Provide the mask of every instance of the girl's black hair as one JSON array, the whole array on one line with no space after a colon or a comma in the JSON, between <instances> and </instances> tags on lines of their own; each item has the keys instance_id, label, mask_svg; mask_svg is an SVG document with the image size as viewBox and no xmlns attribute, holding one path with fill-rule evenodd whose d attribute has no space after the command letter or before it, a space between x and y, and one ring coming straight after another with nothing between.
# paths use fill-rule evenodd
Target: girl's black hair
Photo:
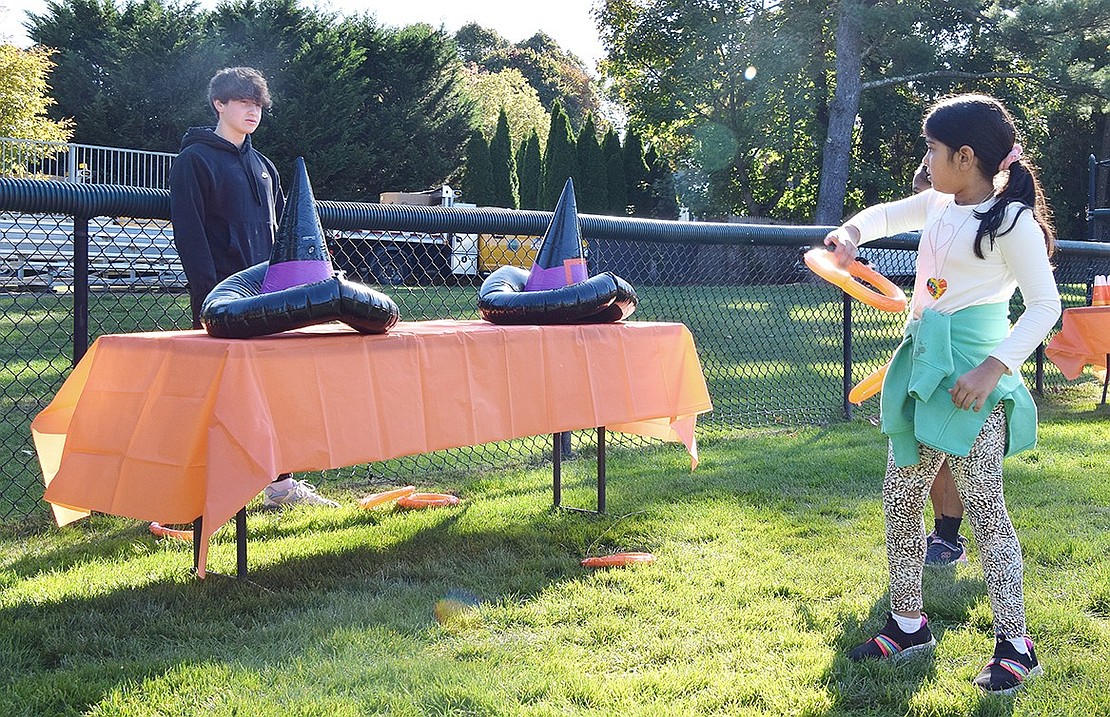
<instances>
[{"instance_id":1,"label":"girl's black hair","mask_svg":"<svg viewBox=\"0 0 1110 717\"><path fill-rule=\"evenodd\" d=\"M924 134L948 146L953 152L966 145L972 149L979 160L979 171L995 186L1000 164L1010 153L1016 141L1016 131L1013 119L999 101L989 96L977 94L963 94L941 100L928 111L923 123ZM997 201L990 209L975 214L980 220L974 248L977 257L984 258L981 247L983 237L988 235L993 249L996 238L1010 232L1022 211L1031 210L1034 218L1043 230L1048 255L1054 252L1055 234L1051 221L1051 214L1034 166L1027 158L1021 157L1010 165L1004 185L996 191ZM1010 225L1000 231L1007 205L1018 202L1021 206Z\"/></svg>"}]
</instances>

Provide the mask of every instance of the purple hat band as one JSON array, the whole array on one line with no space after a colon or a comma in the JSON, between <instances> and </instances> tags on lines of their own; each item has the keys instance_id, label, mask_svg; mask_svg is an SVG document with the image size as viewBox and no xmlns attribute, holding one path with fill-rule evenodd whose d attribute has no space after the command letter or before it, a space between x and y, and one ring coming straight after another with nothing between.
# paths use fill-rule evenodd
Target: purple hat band
<instances>
[{"instance_id":1,"label":"purple hat band","mask_svg":"<svg viewBox=\"0 0 1110 717\"><path fill-rule=\"evenodd\" d=\"M584 281L589 278L585 260L579 257L565 260L563 265L550 268L544 268L534 264L524 287L524 291L534 291L560 288Z\"/></svg>"},{"instance_id":2,"label":"purple hat band","mask_svg":"<svg viewBox=\"0 0 1110 717\"><path fill-rule=\"evenodd\" d=\"M263 293L279 291L295 286L318 282L332 277L333 273L330 265L327 261L315 260L293 260L269 265L261 289Z\"/></svg>"}]
</instances>

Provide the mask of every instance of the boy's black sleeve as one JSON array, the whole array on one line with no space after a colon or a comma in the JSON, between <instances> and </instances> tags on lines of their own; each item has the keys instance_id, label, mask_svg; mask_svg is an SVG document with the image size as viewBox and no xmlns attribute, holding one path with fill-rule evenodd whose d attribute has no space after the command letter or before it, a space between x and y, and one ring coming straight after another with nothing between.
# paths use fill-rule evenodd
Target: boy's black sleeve
<instances>
[{"instance_id":1,"label":"boy's black sleeve","mask_svg":"<svg viewBox=\"0 0 1110 717\"><path fill-rule=\"evenodd\" d=\"M205 228L206 202L211 190L211 181L202 163L189 153L178 157L171 167L170 178L170 199L174 241L188 282L195 327L200 305L216 283L216 269Z\"/></svg>"}]
</instances>

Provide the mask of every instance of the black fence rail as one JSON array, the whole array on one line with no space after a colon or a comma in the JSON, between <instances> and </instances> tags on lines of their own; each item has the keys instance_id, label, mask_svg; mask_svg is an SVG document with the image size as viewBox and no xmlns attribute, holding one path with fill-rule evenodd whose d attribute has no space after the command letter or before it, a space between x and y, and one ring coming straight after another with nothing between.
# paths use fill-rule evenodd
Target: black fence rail
<instances>
[{"instance_id":1,"label":"black fence rail","mask_svg":"<svg viewBox=\"0 0 1110 717\"><path fill-rule=\"evenodd\" d=\"M679 321L692 329L715 408L698 423L703 435L751 426L823 424L852 417L848 388L887 360L898 341L905 318L856 303L806 270L799 257L827 233L824 227L676 222L582 215L580 219L591 273L608 269L634 284L641 300L632 320ZM14 522L43 512L41 476L30 435L29 422L47 405L91 342L104 333L188 329L191 315L170 227L167 191L0 177L0 337L5 358L0 377L0 522ZM486 271L509 262L527 267L552 214L544 212L320 202L319 211L336 267L388 293L399 305L403 320L477 318L476 287ZM551 439L536 437L324 472L314 480L340 480L355 485L385 477L418 482L424 475L546 460ZM1055 264L1065 306L1088 304L1095 274L1110 274L1110 244L1062 240ZM864 255L884 273L911 289L918 237L904 234L869 245ZM1049 396L1068 383L1039 351L1024 367L1028 382ZM574 435L574 448L590 451L592 432ZM873 398L855 410L870 416L878 411ZM645 439L618 438L636 445Z\"/></svg>"}]
</instances>

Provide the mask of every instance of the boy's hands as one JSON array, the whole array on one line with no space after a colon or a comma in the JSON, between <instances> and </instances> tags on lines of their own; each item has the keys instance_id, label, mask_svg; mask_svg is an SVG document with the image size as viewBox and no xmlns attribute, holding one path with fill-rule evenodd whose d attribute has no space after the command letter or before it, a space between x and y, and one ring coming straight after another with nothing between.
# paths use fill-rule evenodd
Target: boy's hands
<instances>
[{"instance_id":1,"label":"boy's hands","mask_svg":"<svg viewBox=\"0 0 1110 717\"><path fill-rule=\"evenodd\" d=\"M995 388L1002 375L1007 372L1005 365L994 357L988 357L978 366L960 377L949 391L953 402L957 407L963 410L971 409L977 412L983 408L986 399Z\"/></svg>"}]
</instances>

